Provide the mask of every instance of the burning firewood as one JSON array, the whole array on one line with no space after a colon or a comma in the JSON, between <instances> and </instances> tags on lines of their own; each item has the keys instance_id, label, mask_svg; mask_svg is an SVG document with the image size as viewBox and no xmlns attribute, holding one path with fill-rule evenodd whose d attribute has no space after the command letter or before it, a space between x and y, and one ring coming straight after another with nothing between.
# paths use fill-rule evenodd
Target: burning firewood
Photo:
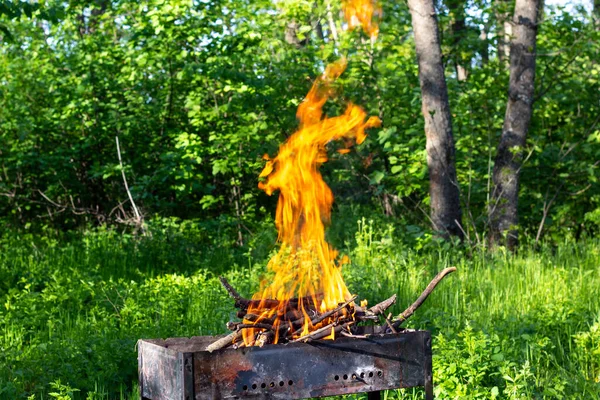
<instances>
[{"instance_id":1,"label":"burning firewood","mask_svg":"<svg viewBox=\"0 0 600 400\"><path fill-rule=\"evenodd\" d=\"M273 342L275 337L279 338L278 343L297 342L306 342L330 337L334 338L340 335L351 338L363 338L369 335L354 335L352 329L359 323L378 321L383 318L385 323L376 331L381 332L397 333L401 326L423 303L443 278L456 270L455 266L443 270L433 279L415 302L392 321L391 313L385 316L386 311L398 301L396 294L372 307L365 309L353 303L358 296L353 296L345 302L340 304L335 308L322 313L314 310L315 315L310 319L310 326L317 326L324 321L332 321L304 335L305 317L296 309L290 308L282 321L274 317L261 319L259 315L244 313L237 316L242 318L242 322L229 322L226 327L234 332L212 343L206 350L210 352L231 346L242 347L249 345L257 345L262 346ZM221 282L230 296L234 299L236 307L241 309L252 301L244 298L230 285L224 277L220 277ZM256 332L251 340L244 342L243 330L251 330ZM287 304L298 307L302 302L292 298ZM279 300L271 299L263 300L263 304L279 304Z\"/></svg>"},{"instance_id":2,"label":"burning firewood","mask_svg":"<svg viewBox=\"0 0 600 400\"><path fill-rule=\"evenodd\" d=\"M238 316L240 318L245 318L248 309L254 307L259 307L265 309L274 309L279 307L281 303L279 300L273 299L246 299L239 294L235 288L233 288L223 276L219 277L221 283L228 293L235 301L235 307L239 309ZM301 298L292 298L286 301L286 308L293 312L297 309L299 304L302 303L304 307L311 307L312 297L303 297ZM316 296L317 301L320 296Z\"/></svg>"}]
</instances>

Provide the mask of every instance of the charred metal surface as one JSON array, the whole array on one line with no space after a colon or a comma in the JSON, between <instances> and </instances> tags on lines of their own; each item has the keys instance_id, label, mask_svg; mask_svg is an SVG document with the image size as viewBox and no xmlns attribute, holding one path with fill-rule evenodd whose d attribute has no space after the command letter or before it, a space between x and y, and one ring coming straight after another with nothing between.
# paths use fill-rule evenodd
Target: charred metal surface
<instances>
[{"instance_id":1,"label":"charred metal surface","mask_svg":"<svg viewBox=\"0 0 600 400\"><path fill-rule=\"evenodd\" d=\"M375 336L365 339L339 338L334 341L319 341L237 349L226 349L208 353L203 349L217 338L211 337L180 338L163 340L140 340L139 345L140 390L142 398L155 400L178 399L186 400L221 399L295 399L377 391L389 389L425 386L427 397L432 396L431 349L431 338L429 332L418 331ZM374 392L369 398L377 398Z\"/></svg>"},{"instance_id":2,"label":"charred metal surface","mask_svg":"<svg viewBox=\"0 0 600 400\"><path fill-rule=\"evenodd\" d=\"M164 400L179 399L183 400L183 377L179 353L149 342L141 341L138 345L138 358L140 367L139 371L140 397L155 400Z\"/></svg>"}]
</instances>

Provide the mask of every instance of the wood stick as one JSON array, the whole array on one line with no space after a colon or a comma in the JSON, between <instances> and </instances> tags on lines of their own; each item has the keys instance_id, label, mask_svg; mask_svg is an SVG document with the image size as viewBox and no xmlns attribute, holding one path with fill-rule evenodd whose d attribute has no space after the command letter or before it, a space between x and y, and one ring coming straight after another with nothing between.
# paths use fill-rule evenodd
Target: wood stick
<instances>
[{"instance_id":1,"label":"wood stick","mask_svg":"<svg viewBox=\"0 0 600 400\"><path fill-rule=\"evenodd\" d=\"M229 283L224 276L219 276L219 280L228 293L235 301L235 307L240 309L241 311L245 311L249 308L260 308L271 309L279 307L281 303L281 301L274 299L247 299L241 296ZM311 296L304 296L306 297L292 298L287 301L286 308L289 311L298 307L298 306L301 301L306 309L314 309L314 302ZM244 313L238 312L238 317L243 318ZM317 300L324 296L321 294L315 296Z\"/></svg>"},{"instance_id":2,"label":"wood stick","mask_svg":"<svg viewBox=\"0 0 600 400\"><path fill-rule=\"evenodd\" d=\"M397 295L395 293L394 295L370 308L367 311L372 313L376 315L381 314L382 314L390 307L395 303L397 299Z\"/></svg>"},{"instance_id":3,"label":"wood stick","mask_svg":"<svg viewBox=\"0 0 600 400\"><path fill-rule=\"evenodd\" d=\"M240 325L240 322L233 322L231 321L226 323L226 326L228 330L234 331L238 330L238 326Z\"/></svg>"},{"instance_id":4,"label":"wood stick","mask_svg":"<svg viewBox=\"0 0 600 400\"><path fill-rule=\"evenodd\" d=\"M389 298L383 301L368 309L363 308L357 305L354 306L355 312L355 319L358 321L364 321L371 320L378 321L378 314L382 314L390 307L395 303L397 299L397 295L394 295Z\"/></svg>"},{"instance_id":5,"label":"wood stick","mask_svg":"<svg viewBox=\"0 0 600 400\"><path fill-rule=\"evenodd\" d=\"M205 350L209 352L213 352L213 351L228 347L236 342L242 338L242 330L239 330L228 335L218 340L207 346Z\"/></svg>"},{"instance_id":6,"label":"wood stick","mask_svg":"<svg viewBox=\"0 0 600 400\"><path fill-rule=\"evenodd\" d=\"M235 308L245 309L244 310L248 308L248 304L250 300L243 298L229 283L224 276L219 276L219 279L222 285L226 290L230 297L232 297L235 301Z\"/></svg>"},{"instance_id":7,"label":"wood stick","mask_svg":"<svg viewBox=\"0 0 600 400\"><path fill-rule=\"evenodd\" d=\"M355 300L358 296L359 295L354 295L351 299L340 305L334 309L319 315L312 319L311 322L314 326L315 325L319 323L329 317L340 311L346 307Z\"/></svg>"},{"instance_id":8,"label":"wood stick","mask_svg":"<svg viewBox=\"0 0 600 400\"><path fill-rule=\"evenodd\" d=\"M276 332L274 326L273 326L276 320L275 318L261 320L259 323L254 324L236 323L228 323L228 328L231 329L235 326L236 329L247 329L249 328L266 329L268 330L262 333L269 336L265 339L269 339L269 344L274 338ZM292 321L280 320L279 326L277 330L280 338L285 340L292 337L291 332L302 327L304 323L304 316ZM247 315L253 315L252 313Z\"/></svg>"},{"instance_id":9,"label":"wood stick","mask_svg":"<svg viewBox=\"0 0 600 400\"><path fill-rule=\"evenodd\" d=\"M251 321L249 322L254 322L258 321L261 317L260 316L256 314L252 314L248 313L239 318L241 318L244 320ZM260 321L264 321L269 320L266 318L264 318Z\"/></svg>"},{"instance_id":10,"label":"wood stick","mask_svg":"<svg viewBox=\"0 0 600 400\"><path fill-rule=\"evenodd\" d=\"M347 306L355 300L359 296L355 295L349 300L335 308L329 311L322 314L318 315L311 319L311 324L314 326L322 321L338 312ZM303 327L301 327L292 333L292 337L299 334ZM303 317L301 322L303 326L304 321Z\"/></svg>"},{"instance_id":11,"label":"wood stick","mask_svg":"<svg viewBox=\"0 0 600 400\"><path fill-rule=\"evenodd\" d=\"M297 342L301 341L306 342L308 341L321 339L331 334L331 330L333 327L334 334L338 334L345 328L347 329L355 323L355 321L348 321L338 320L326 326L316 330L304 336L290 342Z\"/></svg>"},{"instance_id":12,"label":"wood stick","mask_svg":"<svg viewBox=\"0 0 600 400\"><path fill-rule=\"evenodd\" d=\"M289 311L282 316L274 315L268 318L262 318L262 320L260 315L248 313L239 318L252 322L258 322L270 324L272 325L278 318L282 321L292 321L294 322L299 319L303 319L303 317L299 311L293 310Z\"/></svg>"},{"instance_id":13,"label":"wood stick","mask_svg":"<svg viewBox=\"0 0 600 400\"><path fill-rule=\"evenodd\" d=\"M377 315L371 313L370 311L362 309L362 310L363 311L359 310L356 311L354 316L356 321L378 321L379 319Z\"/></svg>"},{"instance_id":14,"label":"wood stick","mask_svg":"<svg viewBox=\"0 0 600 400\"><path fill-rule=\"evenodd\" d=\"M223 287L225 288L231 298L232 297L235 301L235 307L243 310L247 310L251 306L258 306L262 301L265 308L271 308L279 306L279 301L270 299L260 300L255 300L247 299L241 296L229 283L224 276L219 276L219 279Z\"/></svg>"},{"instance_id":15,"label":"wood stick","mask_svg":"<svg viewBox=\"0 0 600 400\"><path fill-rule=\"evenodd\" d=\"M272 340L272 335L269 334L273 332L263 332L259 334L258 334L255 341L255 345L262 347L267 344L269 344Z\"/></svg>"},{"instance_id":16,"label":"wood stick","mask_svg":"<svg viewBox=\"0 0 600 400\"><path fill-rule=\"evenodd\" d=\"M456 271L456 267L450 267L445 269L438 273L415 302L398 316L393 322L392 326L396 329L412 315L423 303L435 288L440 281L447 275L451 273Z\"/></svg>"},{"instance_id":17,"label":"wood stick","mask_svg":"<svg viewBox=\"0 0 600 400\"><path fill-rule=\"evenodd\" d=\"M398 333L397 331L392 324L390 320L390 319L392 315L390 312L387 317L385 319L386 323L391 330L394 334Z\"/></svg>"},{"instance_id":18,"label":"wood stick","mask_svg":"<svg viewBox=\"0 0 600 400\"><path fill-rule=\"evenodd\" d=\"M229 283L224 276L219 276L219 279L222 285L226 290L230 296L231 297L236 300L241 299L242 299L242 297Z\"/></svg>"},{"instance_id":19,"label":"wood stick","mask_svg":"<svg viewBox=\"0 0 600 400\"><path fill-rule=\"evenodd\" d=\"M334 322L329 324L312 332L311 332L306 335L296 339L290 341L293 342L298 342L303 341L305 342L312 339L319 338L319 335L324 333L323 337L327 336L329 331L330 333L331 331L331 327L335 328L338 324L337 320Z\"/></svg>"},{"instance_id":20,"label":"wood stick","mask_svg":"<svg viewBox=\"0 0 600 400\"><path fill-rule=\"evenodd\" d=\"M343 336L351 338L360 339L365 339L369 337L369 335L354 335L350 333L346 332L342 330L340 333Z\"/></svg>"},{"instance_id":21,"label":"wood stick","mask_svg":"<svg viewBox=\"0 0 600 400\"><path fill-rule=\"evenodd\" d=\"M123 166L119 141L119 137L115 136L118 158L121 170L123 180L125 188L127 193L136 217L135 222L136 226L141 229L143 236L146 236L146 231L144 227L143 218L138 209L135 203L129 188L128 183L126 179L125 170Z\"/></svg>"},{"instance_id":22,"label":"wood stick","mask_svg":"<svg viewBox=\"0 0 600 400\"><path fill-rule=\"evenodd\" d=\"M273 330L273 326L268 324L261 323L251 324L242 324L244 323L240 324L236 327L240 330L243 329L249 329L253 328L260 329Z\"/></svg>"}]
</instances>

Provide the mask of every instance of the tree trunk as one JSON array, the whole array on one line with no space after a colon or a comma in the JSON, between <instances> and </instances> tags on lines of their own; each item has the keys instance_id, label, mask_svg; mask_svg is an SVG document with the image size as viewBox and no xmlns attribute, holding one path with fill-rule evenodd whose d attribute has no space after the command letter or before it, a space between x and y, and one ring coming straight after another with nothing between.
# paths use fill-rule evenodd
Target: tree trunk
<instances>
[{"instance_id":1,"label":"tree trunk","mask_svg":"<svg viewBox=\"0 0 600 400\"><path fill-rule=\"evenodd\" d=\"M593 5L593 13L594 23L595 29L600 31L600 0L594 0Z\"/></svg>"},{"instance_id":2,"label":"tree trunk","mask_svg":"<svg viewBox=\"0 0 600 400\"><path fill-rule=\"evenodd\" d=\"M430 197L431 217L434 230L447 239L451 235L463 237L461 222L462 217L459 199L459 190L457 182L454 158L455 152L447 90L442 61L438 28L433 0L407 0L411 14L419 69L419 76L422 95L422 111L425 121L426 145L430 184Z\"/></svg>"},{"instance_id":3,"label":"tree trunk","mask_svg":"<svg viewBox=\"0 0 600 400\"><path fill-rule=\"evenodd\" d=\"M465 0L448 0L447 4L452 16L451 21L452 38L454 58L454 62L458 81L466 81L468 73L467 67L468 61L463 57L461 49L463 40L467 34L466 17L465 8L466 4Z\"/></svg>"},{"instance_id":4,"label":"tree trunk","mask_svg":"<svg viewBox=\"0 0 600 400\"><path fill-rule=\"evenodd\" d=\"M496 17L497 33L497 45L498 59L502 62L507 63L510 56L510 43L513 32L513 28L510 20L512 0L495 0L494 4Z\"/></svg>"},{"instance_id":5,"label":"tree trunk","mask_svg":"<svg viewBox=\"0 0 600 400\"><path fill-rule=\"evenodd\" d=\"M489 61L489 50L488 45L489 47L488 38L488 27L486 26L482 29L481 29L479 38L480 40L480 48L479 52L481 56L482 61L482 65L486 65Z\"/></svg>"},{"instance_id":6,"label":"tree trunk","mask_svg":"<svg viewBox=\"0 0 600 400\"><path fill-rule=\"evenodd\" d=\"M531 117L534 94L535 65L536 59L535 53L539 0L517 0L513 19L514 35L511 45L510 56L510 67L509 90L505 119L496 157L493 174L494 187L489 207L490 229L490 244L504 244L510 249L514 249L518 243L518 209L519 174L522 164L526 137Z\"/></svg>"}]
</instances>

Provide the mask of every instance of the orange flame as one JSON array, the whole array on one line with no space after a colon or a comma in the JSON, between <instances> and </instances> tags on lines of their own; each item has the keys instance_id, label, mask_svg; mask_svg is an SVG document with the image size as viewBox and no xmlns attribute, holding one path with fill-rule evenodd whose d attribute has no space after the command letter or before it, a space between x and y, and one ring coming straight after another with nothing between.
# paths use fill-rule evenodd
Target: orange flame
<instances>
[{"instance_id":1,"label":"orange flame","mask_svg":"<svg viewBox=\"0 0 600 400\"><path fill-rule=\"evenodd\" d=\"M329 221L334 196L319 172L320 165L327 161L327 143L342 139L347 148L354 142L360 145L366 138L365 129L380 126L381 121L376 117L368 117L364 110L350 103L342 115L330 118L323 117L323 106L333 94L332 84L345 70L347 62L343 59L328 66L322 76L317 79L298 109L299 129L280 146L278 155L274 159L264 156L267 162L260 176L259 188L270 195L278 189L280 193L276 213L276 223L281 250L268 262L268 269L273 275L272 281L261 283L261 290L252 297L256 301L248 309L244 324L258 324L264 321L273 326L275 334L272 343L278 343L280 328L292 330L294 338L301 337L332 322L333 318L327 318L313 325L311 321L315 314L330 311L352 298L341 275L341 265L348 262L346 256L336 265L337 252L325 240L325 226ZM377 34L378 27L364 19L380 12L375 9L368 12L364 3L373 3L363 0L353 0L344 2L346 15L357 19L373 39ZM259 344L260 340L253 341L261 328L243 330L245 345ZM335 338L335 331L332 327L328 340ZM348 148L339 150L341 154L348 152ZM278 301L273 306L272 298ZM255 316L251 321L248 314ZM349 26L353 26L349 17Z\"/></svg>"},{"instance_id":2,"label":"orange flame","mask_svg":"<svg viewBox=\"0 0 600 400\"><path fill-rule=\"evenodd\" d=\"M379 30L378 24L374 21L373 17L376 16L380 18L382 15L382 9L377 0L345 0L343 3L344 14L347 21L349 29L352 29L360 25L367 34L374 40L378 37Z\"/></svg>"}]
</instances>

